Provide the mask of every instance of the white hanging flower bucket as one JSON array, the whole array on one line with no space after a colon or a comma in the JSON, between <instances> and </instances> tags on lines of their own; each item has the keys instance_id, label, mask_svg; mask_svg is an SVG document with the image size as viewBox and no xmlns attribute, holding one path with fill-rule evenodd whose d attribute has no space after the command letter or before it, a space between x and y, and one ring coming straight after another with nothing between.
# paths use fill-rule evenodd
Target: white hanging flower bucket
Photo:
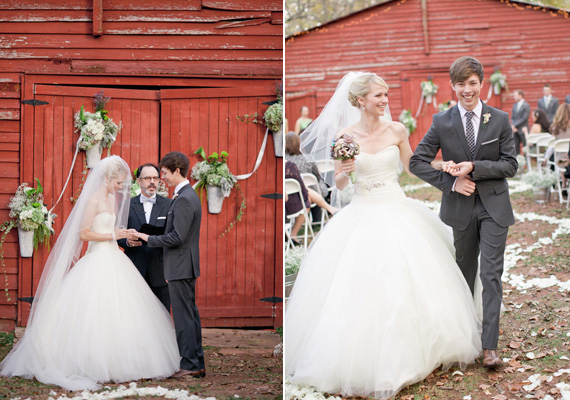
<instances>
[{"instance_id":1,"label":"white hanging flower bucket","mask_svg":"<svg viewBox=\"0 0 570 400\"><path fill-rule=\"evenodd\" d=\"M432 95L430 95L432 94L428 95L425 97L426 101L426 104L431 104L432 102Z\"/></svg>"},{"instance_id":2,"label":"white hanging flower bucket","mask_svg":"<svg viewBox=\"0 0 570 400\"><path fill-rule=\"evenodd\" d=\"M218 214L221 212L224 198L221 187L213 185L206 185L207 196L208 208L209 213L214 214Z\"/></svg>"},{"instance_id":3,"label":"white hanging flower bucket","mask_svg":"<svg viewBox=\"0 0 570 400\"><path fill-rule=\"evenodd\" d=\"M274 132L272 132L273 139L275 152L276 157L283 157L283 149L284 145L283 136L283 131L282 126L278 131Z\"/></svg>"},{"instance_id":4,"label":"white hanging flower bucket","mask_svg":"<svg viewBox=\"0 0 570 400\"><path fill-rule=\"evenodd\" d=\"M34 230L27 231L18 226L18 235L20 254L21 257L28 258L33 256L34 246L33 240L34 238Z\"/></svg>"},{"instance_id":5,"label":"white hanging flower bucket","mask_svg":"<svg viewBox=\"0 0 570 400\"><path fill-rule=\"evenodd\" d=\"M85 151L86 155L87 166L91 169L94 168L101 159L102 151L103 149L101 145L101 142L95 144L91 147Z\"/></svg>"}]
</instances>

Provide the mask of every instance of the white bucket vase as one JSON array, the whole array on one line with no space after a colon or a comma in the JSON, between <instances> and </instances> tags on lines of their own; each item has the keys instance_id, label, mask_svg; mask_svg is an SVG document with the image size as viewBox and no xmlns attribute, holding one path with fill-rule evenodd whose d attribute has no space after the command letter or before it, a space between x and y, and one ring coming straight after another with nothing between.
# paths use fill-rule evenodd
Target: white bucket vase
<instances>
[{"instance_id":1,"label":"white bucket vase","mask_svg":"<svg viewBox=\"0 0 570 400\"><path fill-rule=\"evenodd\" d=\"M297 273L293 273L295 274L285 276L285 298L287 298L289 297L296 279L297 275Z\"/></svg>"},{"instance_id":2,"label":"white bucket vase","mask_svg":"<svg viewBox=\"0 0 570 400\"><path fill-rule=\"evenodd\" d=\"M209 213L213 214L217 214L221 213L224 197L220 186L210 185L206 185L207 196L208 208Z\"/></svg>"},{"instance_id":3,"label":"white bucket vase","mask_svg":"<svg viewBox=\"0 0 570 400\"><path fill-rule=\"evenodd\" d=\"M33 256L34 246L33 242L34 236L34 230L27 231L18 226L18 235L20 254L21 257L28 258Z\"/></svg>"},{"instance_id":4,"label":"white bucket vase","mask_svg":"<svg viewBox=\"0 0 570 400\"><path fill-rule=\"evenodd\" d=\"M493 90L495 95L499 95L501 90L501 86L498 84L494 84L493 86Z\"/></svg>"},{"instance_id":5,"label":"white bucket vase","mask_svg":"<svg viewBox=\"0 0 570 400\"><path fill-rule=\"evenodd\" d=\"M283 157L283 149L284 145L283 136L283 131L282 127L277 131L272 133L274 144L275 153L276 157Z\"/></svg>"},{"instance_id":6,"label":"white bucket vase","mask_svg":"<svg viewBox=\"0 0 570 400\"><path fill-rule=\"evenodd\" d=\"M431 95L427 95L425 98L426 104L431 104L432 102L432 95L430 94Z\"/></svg>"},{"instance_id":7,"label":"white bucket vase","mask_svg":"<svg viewBox=\"0 0 570 400\"><path fill-rule=\"evenodd\" d=\"M549 201L550 194L549 192L549 188L547 187L533 187L533 191L535 202L539 204L543 204Z\"/></svg>"},{"instance_id":8,"label":"white bucket vase","mask_svg":"<svg viewBox=\"0 0 570 400\"><path fill-rule=\"evenodd\" d=\"M94 168L101 159L102 151L102 147L100 142L99 142L90 148L85 151L86 155L87 167L91 169Z\"/></svg>"}]
</instances>

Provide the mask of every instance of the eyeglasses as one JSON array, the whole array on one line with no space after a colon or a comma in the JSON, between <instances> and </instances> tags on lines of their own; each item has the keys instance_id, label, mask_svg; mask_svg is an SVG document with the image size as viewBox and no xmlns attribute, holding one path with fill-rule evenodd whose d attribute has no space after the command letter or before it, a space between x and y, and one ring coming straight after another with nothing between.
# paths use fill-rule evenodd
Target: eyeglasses
<instances>
[{"instance_id":1,"label":"eyeglasses","mask_svg":"<svg viewBox=\"0 0 570 400\"><path fill-rule=\"evenodd\" d=\"M161 179L157 176L149 176L145 177L141 177L140 179L146 183L149 183L154 180L155 181L157 182Z\"/></svg>"}]
</instances>

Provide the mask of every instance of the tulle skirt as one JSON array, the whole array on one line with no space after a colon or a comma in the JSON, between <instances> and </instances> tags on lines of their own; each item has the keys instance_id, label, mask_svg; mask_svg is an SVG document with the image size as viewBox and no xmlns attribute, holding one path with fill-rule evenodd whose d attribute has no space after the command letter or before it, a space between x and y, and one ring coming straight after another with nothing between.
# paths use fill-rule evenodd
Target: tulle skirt
<instances>
[{"instance_id":1,"label":"tulle skirt","mask_svg":"<svg viewBox=\"0 0 570 400\"><path fill-rule=\"evenodd\" d=\"M419 202L401 195L384 199L356 196L352 203L335 215L312 243L302 265L286 308L285 323L285 366L290 382L315 387L322 391L347 395L372 395L379 398L391 398L404 386L422 380L440 365L471 364L481 351L480 328L471 293L455 261L451 230L442 223L437 215Z\"/></svg>"},{"instance_id":2,"label":"tulle skirt","mask_svg":"<svg viewBox=\"0 0 570 400\"><path fill-rule=\"evenodd\" d=\"M0 366L0 374L8 376L34 377L44 383L57 385L69 390L97 389L102 382L122 382L148 378L162 379L169 376L179 369L180 358L172 320L165 308L152 292L134 265L114 243L99 243L75 265L63 280L56 307L48 310L39 309L23 337Z\"/></svg>"}]
</instances>

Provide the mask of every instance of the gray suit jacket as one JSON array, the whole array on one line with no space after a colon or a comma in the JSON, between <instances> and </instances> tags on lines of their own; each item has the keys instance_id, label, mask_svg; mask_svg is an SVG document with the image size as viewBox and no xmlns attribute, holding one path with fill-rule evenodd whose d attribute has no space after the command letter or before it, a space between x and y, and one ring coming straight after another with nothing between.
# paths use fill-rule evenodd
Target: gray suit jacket
<instances>
[{"instance_id":1,"label":"gray suit jacket","mask_svg":"<svg viewBox=\"0 0 570 400\"><path fill-rule=\"evenodd\" d=\"M163 247L164 261L164 276L167 281L200 277L199 241L201 218L201 208L200 199L190 184L180 188L178 195L172 202L167 214L165 234L158 236L149 236L148 247Z\"/></svg>"},{"instance_id":2,"label":"gray suit jacket","mask_svg":"<svg viewBox=\"0 0 570 400\"><path fill-rule=\"evenodd\" d=\"M528 122L530 114L530 105L525 100L519 110L518 106L518 102L513 105L511 116L511 124L517 128L519 134L523 135L523 129L525 126L528 130Z\"/></svg>"},{"instance_id":3,"label":"gray suit jacket","mask_svg":"<svg viewBox=\"0 0 570 400\"><path fill-rule=\"evenodd\" d=\"M410 171L414 174L442 191L442 202L440 210L440 216L443 222L457 230L464 230L468 226L475 203L475 195L465 196L451 190L456 178L445 172L436 170L430 164L441 149L444 162L451 160L457 162L474 161L473 180L476 182L478 194L487 212L498 225L506 227L515 223L509 196L507 178L515 175L518 165L515 157L513 137L508 114L483 103L482 116L476 143L474 160L471 157L458 106L434 115L432 125L416 149L410 161ZM484 124L484 117L487 113L491 114L488 122Z\"/></svg>"},{"instance_id":4,"label":"gray suit jacket","mask_svg":"<svg viewBox=\"0 0 570 400\"><path fill-rule=\"evenodd\" d=\"M544 102L544 97L541 97L538 101L538 108L542 109L546 112L549 122L552 123L554 117L557 110L559 106L559 102L557 98L553 96L552 95L549 103L547 108Z\"/></svg>"},{"instance_id":5,"label":"gray suit jacket","mask_svg":"<svg viewBox=\"0 0 570 400\"><path fill-rule=\"evenodd\" d=\"M565 102L569 104L570 104L570 94L565 97Z\"/></svg>"},{"instance_id":6,"label":"gray suit jacket","mask_svg":"<svg viewBox=\"0 0 570 400\"><path fill-rule=\"evenodd\" d=\"M125 253L135 265L150 286L155 287L167 286L163 271L163 253L161 249L153 248L149 248L143 241L143 246L133 247L129 247L126 243L126 239L122 239L117 242L125 251ZM170 199L157 195L156 202L153 206L149 220L149 224L161 227L165 227L167 212L171 203ZM140 201L140 196L131 198L127 229L133 228L138 231L146 221L143 204Z\"/></svg>"}]
</instances>

